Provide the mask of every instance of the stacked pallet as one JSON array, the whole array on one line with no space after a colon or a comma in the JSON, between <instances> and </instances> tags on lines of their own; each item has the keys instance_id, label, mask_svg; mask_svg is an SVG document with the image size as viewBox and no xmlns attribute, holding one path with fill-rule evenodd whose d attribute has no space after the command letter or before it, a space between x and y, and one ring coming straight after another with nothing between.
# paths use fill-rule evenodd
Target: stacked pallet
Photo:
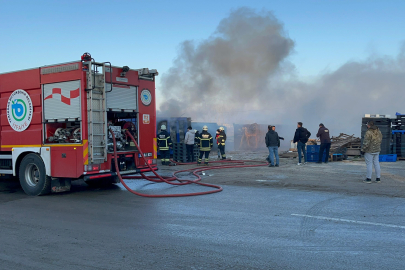
<instances>
[{"instance_id":1,"label":"stacked pallet","mask_svg":"<svg viewBox=\"0 0 405 270\"><path fill-rule=\"evenodd\" d=\"M188 160L187 157L187 151L186 144L182 143L173 143L173 160L177 162L185 163L187 162L191 162L191 160ZM199 153L199 150L197 146L195 145L193 145L193 150L194 160L197 161Z\"/></svg>"},{"instance_id":2,"label":"stacked pallet","mask_svg":"<svg viewBox=\"0 0 405 270\"><path fill-rule=\"evenodd\" d=\"M335 137L336 136L332 136L331 141L331 152L335 152L340 149L345 148L359 148L361 145L361 139L353 135L343 134L345 133L340 133L339 136Z\"/></svg>"},{"instance_id":3,"label":"stacked pallet","mask_svg":"<svg viewBox=\"0 0 405 270\"><path fill-rule=\"evenodd\" d=\"M391 154L396 154L398 157L403 158L405 157L405 115L397 115L397 119L392 119L392 143L393 141L392 150Z\"/></svg>"},{"instance_id":4,"label":"stacked pallet","mask_svg":"<svg viewBox=\"0 0 405 270\"><path fill-rule=\"evenodd\" d=\"M381 144L381 148L380 155L386 155L391 153L391 140L392 136L391 123L391 119L389 118L382 117L378 118L374 117L363 117L365 118L362 118L361 139L362 144L363 143L365 134L368 128L367 129L367 124L369 121L373 121L375 125L379 128L383 136L383 139Z\"/></svg>"}]
</instances>

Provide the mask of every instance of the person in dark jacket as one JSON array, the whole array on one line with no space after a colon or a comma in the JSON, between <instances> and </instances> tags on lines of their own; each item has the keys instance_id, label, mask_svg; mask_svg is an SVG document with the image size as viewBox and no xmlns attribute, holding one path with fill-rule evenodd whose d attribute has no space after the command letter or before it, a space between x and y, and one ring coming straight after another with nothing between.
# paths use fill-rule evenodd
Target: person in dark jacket
<instances>
[{"instance_id":1,"label":"person in dark jacket","mask_svg":"<svg viewBox=\"0 0 405 270\"><path fill-rule=\"evenodd\" d=\"M208 127L204 125L202 133L197 136L199 137L196 137L196 140L198 144L200 152L199 158L197 164L198 165L200 165L202 160L202 157L205 156L205 165L208 165L209 157L210 152L213 145L213 138L209 132L208 134Z\"/></svg>"},{"instance_id":2,"label":"person in dark jacket","mask_svg":"<svg viewBox=\"0 0 405 270\"><path fill-rule=\"evenodd\" d=\"M216 131L216 137L215 137L217 144L219 147L219 143L218 139L220 135L220 131L218 128ZM218 159L221 159L221 153L219 148L218 146L218 150L217 148Z\"/></svg>"},{"instance_id":3,"label":"person in dark jacket","mask_svg":"<svg viewBox=\"0 0 405 270\"><path fill-rule=\"evenodd\" d=\"M297 145L298 155L299 160L298 165L301 165L302 158L301 157L301 152L303 153L304 157L304 164L306 164L306 144L311 135L311 134L307 129L302 126L303 124L302 122L298 122L297 124L297 128L295 133L293 142L298 144Z\"/></svg>"},{"instance_id":4,"label":"person in dark jacket","mask_svg":"<svg viewBox=\"0 0 405 270\"><path fill-rule=\"evenodd\" d=\"M225 147L226 136L225 131L223 127L220 127L219 130L220 131L219 136L217 140L218 144L218 148L220 151L220 155L221 153L222 160L226 160Z\"/></svg>"},{"instance_id":5,"label":"person in dark jacket","mask_svg":"<svg viewBox=\"0 0 405 270\"><path fill-rule=\"evenodd\" d=\"M320 138L321 145L320 146L319 159L317 163L322 163L322 160L324 151L326 151L326 156L325 163L328 163L329 153L331 145L331 142L329 129L328 129L321 123L320 125L319 123L319 128L318 132L316 136Z\"/></svg>"},{"instance_id":6,"label":"person in dark jacket","mask_svg":"<svg viewBox=\"0 0 405 270\"><path fill-rule=\"evenodd\" d=\"M268 148L269 152L269 157L270 163L269 167L279 167L279 160L278 149L280 146L280 140L278 134L278 133L273 130L271 125L268 126L268 131L265 138L266 147ZM276 164L274 164L274 157L276 157Z\"/></svg>"},{"instance_id":7,"label":"person in dark jacket","mask_svg":"<svg viewBox=\"0 0 405 270\"><path fill-rule=\"evenodd\" d=\"M170 147L172 147L172 141L169 134L166 129L166 125L162 125L161 127L161 131L158 135L157 138L158 149L160 153L162 164L163 165L169 165L170 163Z\"/></svg>"},{"instance_id":8,"label":"person in dark jacket","mask_svg":"<svg viewBox=\"0 0 405 270\"><path fill-rule=\"evenodd\" d=\"M274 126L272 126L272 130L275 131L276 129L276 127ZM280 140L284 140L284 138L283 137L279 137Z\"/></svg>"}]
</instances>

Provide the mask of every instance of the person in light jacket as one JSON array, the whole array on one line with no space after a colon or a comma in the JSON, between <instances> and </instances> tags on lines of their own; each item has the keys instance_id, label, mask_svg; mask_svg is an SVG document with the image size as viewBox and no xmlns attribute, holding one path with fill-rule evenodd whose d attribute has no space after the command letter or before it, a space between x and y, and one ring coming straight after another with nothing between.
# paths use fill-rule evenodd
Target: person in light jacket
<instances>
[{"instance_id":1,"label":"person in light jacket","mask_svg":"<svg viewBox=\"0 0 405 270\"><path fill-rule=\"evenodd\" d=\"M381 150L381 145L383 136L379 128L375 125L373 121L369 121L367 125L368 129L365 134L363 144L361 148L361 152L364 156L367 168L366 179L362 181L366 183L371 183L372 169L373 165L374 165L376 176L376 182L380 184L380 179L381 173L379 161L379 154Z\"/></svg>"},{"instance_id":2,"label":"person in light jacket","mask_svg":"<svg viewBox=\"0 0 405 270\"><path fill-rule=\"evenodd\" d=\"M187 150L187 154L188 162L194 162L194 153L195 135L196 131L192 129L191 125L187 128L188 130L185 137L185 142Z\"/></svg>"}]
</instances>

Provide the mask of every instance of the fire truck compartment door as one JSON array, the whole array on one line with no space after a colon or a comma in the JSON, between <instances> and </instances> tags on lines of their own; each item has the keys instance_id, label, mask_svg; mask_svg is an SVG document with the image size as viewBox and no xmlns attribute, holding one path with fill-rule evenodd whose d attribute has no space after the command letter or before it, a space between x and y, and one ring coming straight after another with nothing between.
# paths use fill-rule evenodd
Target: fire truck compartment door
<instances>
[{"instance_id":1,"label":"fire truck compartment door","mask_svg":"<svg viewBox=\"0 0 405 270\"><path fill-rule=\"evenodd\" d=\"M80 176L80 169L84 166L78 166L78 160L82 160L77 156L80 156L81 150L71 147L51 147L51 161L52 159L51 168L51 173L53 177L67 177L76 178Z\"/></svg>"},{"instance_id":2,"label":"fire truck compartment door","mask_svg":"<svg viewBox=\"0 0 405 270\"><path fill-rule=\"evenodd\" d=\"M111 109L113 111L129 110L132 111L137 109L137 87L133 86L119 85L113 84L112 91L106 93L106 99L107 109ZM106 84L106 91L109 91L111 88L111 84Z\"/></svg>"},{"instance_id":3,"label":"fire truck compartment door","mask_svg":"<svg viewBox=\"0 0 405 270\"><path fill-rule=\"evenodd\" d=\"M80 96L81 91L80 86L80 79L75 81L70 81L57 83L45 84L43 85L44 111L44 116L45 120L66 119L70 119L81 118L81 100Z\"/></svg>"}]
</instances>

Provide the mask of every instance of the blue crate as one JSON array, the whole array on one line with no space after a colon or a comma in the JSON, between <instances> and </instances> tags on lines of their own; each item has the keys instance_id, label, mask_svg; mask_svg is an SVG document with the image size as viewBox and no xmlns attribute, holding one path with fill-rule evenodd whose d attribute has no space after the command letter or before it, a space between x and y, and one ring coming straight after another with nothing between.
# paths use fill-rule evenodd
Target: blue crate
<instances>
[{"instance_id":1,"label":"blue crate","mask_svg":"<svg viewBox=\"0 0 405 270\"><path fill-rule=\"evenodd\" d=\"M379 161L382 162L396 162L397 160L397 154L389 154L387 155L379 155Z\"/></svg>"},{"instance_id":2,"label":"blue crate","mask_svg":"<svg viewBox=\"0 0 405 270\"><path fill-rule=\"evenodd\" d=\"M335 161L339 161L344 160L344 158L343 154L333 154L332 156L332 160Z\"/></svg>"},{"instance_id":3,"label":"blue crate","mask_svg":"<svg viewBox=\"0 0 405 270\"><path fill-rule=\"evenodd\" d=\"M315 153L309 153L308 151L307 156L307 162L315 162L319 161L319 151ZM326 160L326 155L324 152L322 160L324 163Z\"/></svg>"},{"instance_id":4,"label":"blue crate","mask_svg":"<svg viewBox=\"0 0 405 270\"><path fill-rule=\"evenodd\" d=\"M319 153L320 149L320 145L307 145L307 153Z\"/></svg>"}]
</instances>

